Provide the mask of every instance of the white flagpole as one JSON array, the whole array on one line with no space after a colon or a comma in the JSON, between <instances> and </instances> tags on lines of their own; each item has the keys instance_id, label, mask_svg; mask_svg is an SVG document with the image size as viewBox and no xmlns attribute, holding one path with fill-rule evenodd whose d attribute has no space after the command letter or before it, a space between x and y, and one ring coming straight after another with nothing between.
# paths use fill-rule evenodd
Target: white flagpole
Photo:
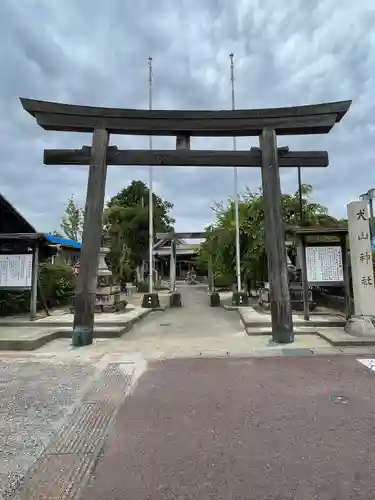
<instances>
[{"instance_id":1,"label":"white flagpole","mask_svg":"<svg viewBox=\"0 0 375 500\"><path fill-rule=\"evenodd\" d=\"M235 217L235 233L236 249L236 267L237 287L237 291L240 292L242 291L241 278L240 255L240 242L239 219L239 211L238 188L238 172L237 167L234 167L234 195ZM232 52L229 57L230 57L230 77L231 83L232 105L232 110L235 110L235 102L234 79L234 55ZM234 135L233 140L233 150L236 151L236 138Z\"/></svg>"},{"instance_id":2,"label":"white flagpole","mask_svg":"<svg viewBox=\"0 0 375 500\"><path fill-rule=\"evenodd\" d=\"M149 294L153 293L153 248L154 240L153 207L153 168L151 165L149 168ZM149 57L148 61L149 71L149 110L152 110L152 57ZM152 150L152 137L150 134L149 139L149 149Z\"/></svg>"}]
</instances>

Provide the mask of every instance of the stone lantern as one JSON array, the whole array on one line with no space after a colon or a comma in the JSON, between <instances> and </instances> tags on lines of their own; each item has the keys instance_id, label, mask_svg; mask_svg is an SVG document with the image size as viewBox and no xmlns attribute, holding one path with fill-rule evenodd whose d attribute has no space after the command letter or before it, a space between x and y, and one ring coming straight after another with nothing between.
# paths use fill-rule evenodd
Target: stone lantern
<instances>
[{"instance_id":1,"label":"stone lantern","mask_svg":"<svg viewBox=\"0 0 375 500\"><path fill-rule=\"evenodd\" d=\"M121 299L121 290L119 285L114 284L112 273L108 267L105 258L109 251L109 249L101 246L100 251L99 263L97 273L97 284L95 308L98 312L110 311L112 312L117 311L126 307L127 303L125 299Z\"/></svg>"}]
</instances>

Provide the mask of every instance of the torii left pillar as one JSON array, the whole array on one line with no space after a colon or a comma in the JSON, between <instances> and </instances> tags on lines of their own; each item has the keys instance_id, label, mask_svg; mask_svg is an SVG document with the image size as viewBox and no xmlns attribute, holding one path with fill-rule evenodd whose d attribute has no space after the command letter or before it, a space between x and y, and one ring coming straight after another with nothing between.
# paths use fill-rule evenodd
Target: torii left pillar
<instances>
[{"instance_id":1,"label":"torii left pillar","mask_svg":"<svg viewBox=\"0 0 375 500\"><path fill-rule=\"evenodd\" d=\"M281 195L278 157L277 142L275 130L265 127L260 137L260 144L262 156L262 181L265 221L265 241L267 254L268 272L268 277L270 284L271 315L273 340L279 343L294 343L294 336L291 304L288 285L288 275L286 258L285 237L282 214Z\"/></svg>"},{"instance_id":2,"label":"torii left pillar","mask_svg":"<svg viewBox=\"0 0 375 500\"><path fill-rule=\"evenodd\" d=\"M102 235L103 211L104 207L107 167L106 158L109 141L109 132L104 129L96 129L93 134L86 200L83 233L79 273L77 278L75 307L72 344L77 347L92 344L94 333L94 322L97 276Z\"/></svg>"}]
</instances>

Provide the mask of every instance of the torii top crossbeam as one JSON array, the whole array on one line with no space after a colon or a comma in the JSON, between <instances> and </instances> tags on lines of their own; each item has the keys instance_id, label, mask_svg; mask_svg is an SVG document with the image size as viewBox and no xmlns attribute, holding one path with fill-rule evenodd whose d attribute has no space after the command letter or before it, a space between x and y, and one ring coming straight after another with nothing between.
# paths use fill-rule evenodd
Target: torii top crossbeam
<instances>
[{"instance_id":1,"label":"torii top crossbeam","mask_svg":"<svg viewBox=\"0 0 375 500\"><path fill-rule=\"evenodd\" d=\"M166 240L190 239L205 239L209 233L207 232L170 232L168 233L156 233L156 237L159 239Z\"/></svg>"},{"instance_id":2,"label":"torii top crossbeam","mask_svg":"<svg viewBox=\"0 0 375 500\"><path fill-rule=\"evenodd\" d=\"M320 104L277 108L244 110L226 111L192 111L123 109L85 106L57 103L21 98L22 105L26 111L36 118L39 125L46 130L80 132L92 132L96 129L106 129L110 134L176 136L180 135L195 136L259 136L265 127L272 129L279 135L327 134L335 124L341 120L350 107L351 100Z\"/></svg>"}]
</instances>

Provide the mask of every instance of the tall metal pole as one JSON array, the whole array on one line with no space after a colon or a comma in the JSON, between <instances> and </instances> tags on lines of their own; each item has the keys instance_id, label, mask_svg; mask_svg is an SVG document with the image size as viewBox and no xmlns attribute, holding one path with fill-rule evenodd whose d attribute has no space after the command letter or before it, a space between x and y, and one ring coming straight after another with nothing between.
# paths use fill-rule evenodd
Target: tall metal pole
<instances>
[{"instance_id":1,"label":"tall metal pole","mask_svg":"<svg viewBox=\"0 0 375 500\"><path fill-rule=\"evenodd\" d=\"M149 294L153 293L153 246L154 238L153 215L153 168L151 165L149 168ZM149 71L149 110L152 110L152 57L149 57L148 61ZM152 150L152 137L150 134L149 139L149 149Z\"/></svg>"},{"instance_id":2,"label":"tall metal pole","mask_svg":"<svg viewBox=\"0 0 375 500\"><path fill-rule=\"evenodd\" d=\"M242 291L241 278L240 255L240 242L239 219L239 211L238 188L238 172L237 167L234 167L234 196L235 218L235 230L236 252L236 266L237 288L238 292ZM232 52L229 57L230 57L230 76L231 84L232 106L232 110L235 110L235 101L234 78L234 55ZM233 150L236 151L236 138L234 135L233 140Z\"/></svg>"},{"instance_id":3,"label":"tall metal pole","mask_svg":"<svg viewBox=\"0 0 375 500\"><path fill-rule=\"evenodd\" d=\"M301 171L301 167L298 167L298 185L299 201L300 223L301 226L303 223L303 201L302 190Z\"/></svg>"}]
</instances>

